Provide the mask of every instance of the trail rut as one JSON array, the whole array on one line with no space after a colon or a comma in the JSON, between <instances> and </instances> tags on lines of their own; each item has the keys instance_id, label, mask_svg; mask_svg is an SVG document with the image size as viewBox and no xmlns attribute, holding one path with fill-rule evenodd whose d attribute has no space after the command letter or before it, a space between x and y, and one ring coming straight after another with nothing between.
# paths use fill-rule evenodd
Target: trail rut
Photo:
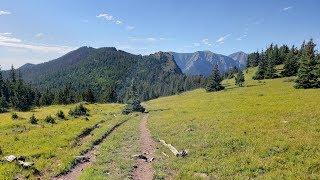
<instances>
[{"instance_id":1,"label":"trail rut","mask_svg":"<svg viewBox=\"0 0 320 180\"><path fill-rule=\"evenodd\" d=\"M134 170L133 177L134 180L152 180L154 175L154 170L152 164L153 163L148 160L153 160L155 152L155 143L152 138L149 130L147 126L148 118L148 114L143 114L139 129L140 133L139 143L140 147L141 154L148 158L147 159L147 160L139 158L136 163L136 169Z\"/></svg>"}]
</instances>

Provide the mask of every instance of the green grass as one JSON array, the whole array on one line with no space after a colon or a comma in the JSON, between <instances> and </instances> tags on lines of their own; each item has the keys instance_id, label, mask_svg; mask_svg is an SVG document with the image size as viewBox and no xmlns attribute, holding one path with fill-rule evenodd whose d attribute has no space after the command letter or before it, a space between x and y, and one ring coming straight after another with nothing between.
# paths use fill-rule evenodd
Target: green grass
<instances>
[{"instance_id":1,"label":"green grass","mask_svg":"<svg viewBox=\"0 0 320 180\"><path fill-rule=\"evenodd\" d=\"M189 155L184 158L174 157L167 149L158 143L157 160L154 165L156 170L156 178L161 179L165 178L186 179L201 179L200 175L211 178L234 179L245 179L252 178L275 179L283 178L294 179L320 179L320 105L320 89L301 90L293 88L293 78L282 78L271 80L255 81L251 79L254 69L250 69L246 74L246 82L245 87L235 87L233 79L225 81L226 90L219 92L208 93L201 89L174 96L161 98L147 102L150 113L149 127L155 139L162 139L180 149L188 149Z\"/></svg>"},{"instance_id":2,"label":"green grass","mask_svg":"<svg viewBox=\"0 0 320 180\"><path fill-rule=\"evenodd\" d=\"M100 147L97 155L96 160L92 166L84 170L80 179L93 179L97 180L108 179L129 179L132 174L135 161L136 160L132 157L139 152L138 145L139 131L138 133L139 127L140 117L138 114L134 114L126 123L117 129L115 133L111 134L104 143L102 143Z\"/></svg>"},{"instance_id":3,"label":"green grass","mask_svg":"<svg viewBox=\"0 0 320 180\"><path fill-rule=\"evenodd\" d=\"M109 105L96 104L87 106L90 111L89 121L82 118L75 118L68 116L66 120L59 120L56 116L57 111L62 109L67 116L69 109L73 108L76 105L60 106L53 106L37 109L31 112L17 112L19 119L15 120L11 120L11 113L0 114L0 147L3 152L0 156L1 160L5 156L9 155L24 156L30 161L35 162L35 168L41 172L43 179L47 179L64 171L68 170L75 156L79 155L83 151L89 148L95 140L99 138L111 127L127 118L120 114L123 105L115 104ZM0 162L0 179L12 179L17 175L25 177L34 178L32 170L25 170L21 168L13 163L9 163L4 161ZM100 127L92 131L89 135L75 143L77 136L81 134L85 129L93 126L99 123ZM49 115L55 117L57 124L49 124L44 121L45 117ZM39 120L38 125L33 125L29 122L29 118L33 113Z\"/></svg>"}]
</instances>

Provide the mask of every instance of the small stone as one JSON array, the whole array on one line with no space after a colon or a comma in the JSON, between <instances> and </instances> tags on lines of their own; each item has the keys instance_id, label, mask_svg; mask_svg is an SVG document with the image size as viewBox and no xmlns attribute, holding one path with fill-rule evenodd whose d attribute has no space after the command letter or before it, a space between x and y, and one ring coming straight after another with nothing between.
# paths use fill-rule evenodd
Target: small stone
<instances>
[{"instance_id":1,"label":"small stone","mask_svg":"<svg viewBox=\"0 0 320 180\"><path fill-rule=\"evenodd\" d=\"M17 159L16 156L12 155L8 156L6 156L5 159L9 162L11 162Z\"/></svg>"},{"instance_id":2,"label":"small stone","mask_svg":"<svg viewBox=\"0 0 320 180\"><path fill-rule=\"evenodd\" d=\"M29 162L19 161L18 162L22 167L27 168L28 168L34 165L34 163L33 162Z\"/></svg>"}]
</instances>

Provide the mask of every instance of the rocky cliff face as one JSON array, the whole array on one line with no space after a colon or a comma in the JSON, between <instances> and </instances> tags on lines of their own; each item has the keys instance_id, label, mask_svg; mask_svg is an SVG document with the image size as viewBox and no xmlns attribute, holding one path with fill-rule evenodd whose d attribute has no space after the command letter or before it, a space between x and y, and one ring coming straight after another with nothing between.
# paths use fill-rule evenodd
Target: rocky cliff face
<instances>
[{"instance_id":1,"label":"rocky cliff face","mask_svg":"<svg viewBox=\"0 0 320 180\"><path fill-rule=\"evenodd\" d=\"M219 54L214 53L210 51L198 51L194 53L178 53L172 52L173 55L175 60L182 71L182 72L186 74L197 75L204 75L206 76L210 74L212 70L212 67L217 64L221 72L225 72L234 67L234 66L239 67L240 65L238 61L230 57Z\"/></svg>"},{"instance_id":2,"label":"rocky cliff face","mask_svg":"<svg viewBox=\"0 0 320 180\"><path fill-rule=\"evenodd\" d=\"M241 52L232 53L234 54L229 55L229 57L239 62L240 68L245 68L246 66L248 56L249 55L245 53L240 51Z\"/></svg>"}]
</instances>

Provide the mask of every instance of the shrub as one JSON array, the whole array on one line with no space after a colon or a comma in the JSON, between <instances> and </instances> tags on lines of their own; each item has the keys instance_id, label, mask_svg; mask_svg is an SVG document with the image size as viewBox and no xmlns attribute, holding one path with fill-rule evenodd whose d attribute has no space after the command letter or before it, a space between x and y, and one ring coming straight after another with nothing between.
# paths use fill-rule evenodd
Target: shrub
<instances>
[{"instance_id":1,"label":"shrub","mask_svg":"<svg viewBox=\"0 0 320 180\"><path fill-rule=\"evenodd\" d=\"M0 113L3 113L8 112L8 109L1 107L0 108Z\"/></svg>"},{"instance_id":2,"label":"shrub","mask_svg":"<svg viewBox=\"0 0 320 180\"><path fill-rule=\"evenodd\" d=\"M17 114L15 113L12 114L12 119L15 120L19 118Z\"/></svg>"},{"instance_id":3,"label":"shrub","mask_svg":"<svg viewBox=\"0 0 320 180\"><path fill-rule=\"evenodd\" d=\"M57 117L61 119L65 119L65 115L63 111L61 110L59 111L58 111L56 115L57 115Z\"/></svg>"},{"instance_id":4,"label":"shrub","mask_svg":"<svg viewBox=\"0 0 320 180\"><path fill-rule=\"evenodd\" d=\"M55 124L56 123L54 118L50 115L45 118L45 122L52 124Z\"/></svg>"},{"instance_id":5,"label":"shrub","mask_svg":"<svg viewBox=\"0 0 320 180\"><path fill-rule=\"evenodd\" d=\"M88 113L89 110L82 104L81 104L77 106L73 109L70 109L69 114L70 115L75 117L82 116L86 116L90 115Z\"/></svg>"},{"instance_id":6,"label":"shrub","mask_svg":"<svg viewBox=\"0 0 320 180\"><path fill-rule=\"evenodd\" d=\"M34 113L30 118L30 120L29 120L31 124L38 124L38 120L35 116Z\"/></svg>"},{"instance_id":7,"label":"shrub","mask_svg":"<svg viewBox=\"0 0 320 180\"><path fill-rule=\"evenodd\" d=\"M145 108L142 106L141 105L139 100L132 100L131 102L130 100L123 110L122 113L127 115L128 114L132 113L133 112L145 112Z\"/></svg>"}]
</instances>

